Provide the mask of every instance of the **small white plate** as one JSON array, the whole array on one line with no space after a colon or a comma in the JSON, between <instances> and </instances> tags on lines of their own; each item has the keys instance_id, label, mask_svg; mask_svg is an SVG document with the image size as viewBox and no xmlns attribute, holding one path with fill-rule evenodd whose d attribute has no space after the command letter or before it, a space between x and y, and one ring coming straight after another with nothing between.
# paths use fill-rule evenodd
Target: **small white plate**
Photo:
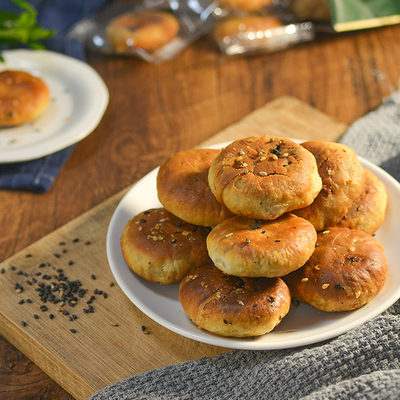
<instances>
[{"instance_id":1,"label":"small white plate","mask_svg":"<svg viewBox=\"0 0 400 400\"><path fill-rule=\"evenodd\" d=\"M41 117L35 121L21 126L0 128L0 163L19 162L38 158L55 152L71 145L83 139L93 131L100 121L107 107L109 98L108 90L103 81L94 69L82 61L54 52L43 50L9 50L2 53L6 63L0 63L0 71L11 69L26 71L42 79L49 87L51 99L49 106Z\"/></svg>"},{"instance_id":2,"label":"small white plate","mask_svg":"<svg viewBox=\"0 0 400 400\"><path fill-rule=\"evenodd\" d=\"M156 178L158 168L152 171L135 184L120 202L113 215L108 229L107 240L107 255L111 270L118 284L130 300L143 312L159 324L181 335L197 341L230 348L260 350L282 349L301 346L322 341L340 335L378 315L400 298L400 269L397 264L400 257L400 247L398 242L400 235L400 184L382 169L365 160L360 158L362 165L371 171L386 185L389 201L384 222L376 234L377 239L383 244L389 265L389 273L383 289L370 303L359 309L351 312L332 313L322 312L304 304L292 306L290 312L272 332L254 339L248 338L241 339L220 337L198 328L188 319L181 306L178 296L178 284L164 286L148 282L131 272L124 260L120 245L120 237L127 222L138 213L147 209L161 206L157 199ZM225 146L225 143L212 147L219 148Z\"/></svg>"}]
</instances>

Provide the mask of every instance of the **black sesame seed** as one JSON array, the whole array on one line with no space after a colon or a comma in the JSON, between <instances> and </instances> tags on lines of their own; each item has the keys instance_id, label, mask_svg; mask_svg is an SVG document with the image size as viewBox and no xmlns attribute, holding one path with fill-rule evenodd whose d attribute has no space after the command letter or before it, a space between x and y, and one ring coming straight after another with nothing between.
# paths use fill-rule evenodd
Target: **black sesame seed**
<instances>
[{"instance_id":1,"label":"black sesame seed","mask_svg":"<svg viewBox=\"0 0 400 400\"><path fill-rule=\"evenodd\" d=\"M85 245L90 245L91 243L91 241L87 241L86 240Z\"/></svg>"},{"instance_id":2,"label":"black sesame seed","mask_svg":"<svg viewBox=\"0 0 400 400\"><path fill-rule=\"evenodd\" d=\"M16 267L14 266L12 266L10 267L12 271L15 271L16 269Z\"/></svg>"},{"instance_id":3,"label":"black sesame seed","mask_svg":"<svg viewBox=\"0 0 400 400\"><path fill-rule=\"evenodd\" d=\"M43 268L47 266L46 265L45 263L41 263L39 266L39 268Z\"/></svg>"},{"instance_id":4,"label":"black sesame seed","mask_svg":"<svg viewBox=\"0 0 400 400\"><path fill-rule=\"evenodd\" d=\"M255 308L259 305L255 303L254 305L253 303L253 308Z\"/></svg>"},{"instance_id":5,"label":"black sesame seed","mask_svg":"<svg viewBox=\"0 0 400 400\"><path fill-rule=\"evenodd\" d=\"M268 298L270 299L268 299L270 303L274 303L275 302L275 298L271 297Z\"/></svg>"},{"instance_id":6,"label":"black sesame seed","mask_svg":"<svg viewBox=\"0 0 400 400\"><path fill-rule=\"evenodd\" d=\"M79 241L80 239L79 238L75 238L71 241L74 243L80 242Z\"/></svg>"},{"instance_id":7,"label":"black sesame seed","mask_svg":"<svg viewBox=\"0 0 400 400\"><path fill-rule=\"evenodd\" d=\"M77 333L77 330L75 329L71 329L69 330L71 333L75 333L73 334Z\"/></svg>"},{"instance_id":8,"label":"black sesame seed","mask_svg":"<svg viewBox=\"0 0 400 400\"><path fill-rule=\"evenodd\" d=\"M335 287L337 289L344 289L344 287L342 285L338 284L336 284Z\"/></svg>"},{"instance_id":9,"label":"black sesame seed","mask_svg":"<svg viewBox=\"0 0 400 400\"><path fill-rule=\"evenodd\" d=\"M223 320L223 323L226 324L227 324L227 322L224 318Z\"/></svg>"},{"instance_id":10,"label":"black sesame seed","mask_svg":"<svg viewBox=\"0 0 400 400\"><path fill-rule=\"evenodd\" d=\"M27 300L26 298L26 303L27 303L31 304L32 302L32 301L29 297Z\"/></svg>"},{"instance_id":11,"label":"black sesame seed","mask_svg":"<svg viewBox=\"0 0 400 400\"><path fill-rule=\"evenodd\" d=\"M144 211L145 216L146 215L149 215L150 213L150 211L146 210L148 211Z\"/></svg>"},{"instance_id":12,"label":"black sesame seed","mask_svg":"<svg viewBox=\"0 0 400 400\"><path fill-rule=\"evenodd\" d=\"M319 247L319 244L317 243L315 243L315 247Z\"/></svg>"},{"instance_id":13,"label":"black sesame seed","mask_svg":"<svg viewBox=\"0 0 400 400\"><path fill-rule=\"evenodd\" d=\"M4 274L6 271L3 267L0 271L1 274Z\"/></svg>"},{"instance_id":14,"label":"black sesame seed","mask_svg":"<svg viewBox=\"0 0 400 400\"><path fill-rule=\"evenodd\" d=\"M141 223L146 223L147 221L147 220L143 218L141 219L140 220Z\"/></svg>"},{"instance_id":15,"label":"black sesame seed","mask_svg":"<svg viewBox=\"0 0 400 400\"><path fill-rule=\"evenodd\" d=\"M60 244L58 245L63 246L67 244L63 241L62 241L58 243Z\"/></svg>"},{"instance_id":16,"label":"black sesame seed","mask_svg":"<svg viewBox=\"0 0 400 400\"><path fill-rule=\"evenodd\" d=\"M62 251L63 254L65 254L69 251L68 250L64 248Z\"/></svg>"},{"instance_id":17,"label":"black sesame seed","mask_svg":"<svg viewBox=\"0 0 400 400\"><path fill-rule=\"evenodd\" d=\"M60 254L56 253L52 254L57 258L60 258L62 256Z\"/></svg>"},{"instance_id":18,"label":"black sesame seed","mask_svg":"<svg viewBox=\"0 0 400 400\"><path fill-rule=\"evenodd\" d=\"M142 332L143 331L147 330L146 329L146 328L143 324L141 327Z\"/></svg>"},{"instance_id":19,"label":"black sesame seed","mask_svg":"<svg viewBox=\"0 0 400 400\"><path fill-rule=\"evenodd\" d=\"M349 257L348 259L349 263L352 263L361 261L361 258L359 257Z\"/></svg>"},{"instance_id":20,"label":"black sesame seed","mask_svg":"<svg viewBox=\"0 0 400 400\"><path fill-rule=\"evenodd\" d=\"M40 305L40 310L44 312L48 310L48 307L44 305L42 305L41 307Z\"/></svg>"},{"instance_id":21,"label":"black sesame seed","mask_svg":"<svg viewBox=\"0 0 400 400\"><path fill-rule=\"evenodd\" d=\"M281 242L281 240L276 240L273 242Z\"/></svg>"},{"instance_id":22,"label":"black sesame seed","mask_svg":"<svg viewBox=\"0 0 400 400\"><path fill-rule=\"evenodd\" d=\"M19 304L23 304L26 302L24 301L26 300L22 299L17 303Z\"/></svg>"},{"instance_id":23,"label":"black sesame seed","mask_svg":"<svg viewBox=\"0 0 400 400\"><path fill-rule=\"evenodd\" d=\"M93 274L92 273L91 278L92 280L96 280L96 276Z\"/></svg>"},{"instance_id":24,"label":"black sesame seed","mask_svg":"<svg viewBox=\"0 0 400 400\"><path fill-rule=\"evenodd\" d=\"M65 316L68 316L70 313L67 311L63 311L63 313L61 313Z\"/></svg>"},{"instance_id":25,"label":"black sesame seed","mask_svg":"<svg viewBox=\"0 0 400 400\"><path fill-rule=\"evenodd\" d=\"M243 172L243 175L247 175L249 172L250 171L246 170Z\"/></svg>"},{"instance_id":26,"label":"black sesame seed","mask_svg":"<svg viewBox=\"0 0 400 400\"><path fill-rule=\"evenodd\" d=\"M68 265L70 265L70 266L74 264L74 261L70 261L69 260Z\"/></svg>"},{"instance_id":27,"label":"black sesame seed","mask_svg":"<svg viewBox=\"0 0 400 400\"><path fill-rule=\"evenodd\" d=\"M114 282L110 282L109 286L112 287L116 284Z\"/></svg>"},{"instance_id":28,"label":"black sesame seed","mask_svg":"<svg viewBox=\"0 0 400 400\"><path fill-rule=\"evenodd\" d=\"M261 228L261 226L257 224L255 225L250 225L250 229L254 230L257 229Z\"/></svg>"},{"instance_id":29,"label":"black sesame seed","mask_svg":"<svg viewBox=\"0 0 400 400\"><path fill-rule=\"evenodd\" d=\"M34 319L39 319L39 315L35 314L33 316Z\"/></svg>"},{"instance_id":30,"label":"black sesame seed","mask_svg":"<svg viewBox=\"0 0 400 400\"><path fill-rule=\"evenodd\" d=\"M175 238L173 238L170 243L173 244L175 244L177 241L177 239Z\"/></svg>"},{"instance_id":31,"label":"black sesame seed","mask_svg":"<svg viewBox=\"0 0 400 400\"><path fill-rule=\"evenodd\" d=\"M49 314L49 318L52 319L54 319L55 318L54 314Z\"/></svg>"},{"instance_id":32,"label":"black sesame seed","mask_svg":"<svg viewBox=\"0 0 400 400\"><path fill-rule=\"evenodd\" d=\"M28 324L24 321L21 321L21 325L24 327L28 326L26 325Z\"/></svg>"},{"instance_id":33,"label":"black sesame seed","mask_svg":"<svg viewBox=\"0 0 400 400\"><path fill-rule=\"evenodd\" d=\"M18 270L17 275L23 275L23 271L19 271Z\"/></svg>"},{"instance_id":34,"label":"black sesame seed","mask_svg":"<svg viewBox=\"0 0 400 400\"><path fill-rule=\"evenodd\" d=\"M32 257L32 254L26 254L25 257L28 258Z\"/></svg>"},{"instance_id":35,"label":"black sesame seed","mask_svg":"<svg viewBox=\"0 0 400 400\"><path fill-rule=\"evenodd\" d=\"M107 299L108 296L107 293L103 292L103 298L106 299Z\"/></svg>"}]
</instances>

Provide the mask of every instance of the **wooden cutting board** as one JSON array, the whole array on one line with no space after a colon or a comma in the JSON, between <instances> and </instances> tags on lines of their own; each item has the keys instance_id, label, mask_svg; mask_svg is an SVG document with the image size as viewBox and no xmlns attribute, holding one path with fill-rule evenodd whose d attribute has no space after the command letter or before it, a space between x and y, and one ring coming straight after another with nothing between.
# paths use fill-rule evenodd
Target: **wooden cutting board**
<instances>
[{"instance_id":1,"label":"wooden cutting board","mask_svg":"<svg viewBox=\"0 0 400 400\"><path fill-rule=\"evenodd\" d=\"M105 242L109 221L118 203L129 188L121 192L0 264L0 334L25 354L46 373L77 399L83 399L100 389L124 378L168 365L207 356L215 355L228 350L186 339L156 324L134 306L114 282L107 260ZM251 135L270 134L302 139L337 140L347 127L293 97L281 97L255 111L239 122L212 137L200 145L208 145ZM50 298L52 294L61 297L63 293L72 302L54 304L48 301L44 310L40 296ZM68 288L64 292L59 288L65 283ZM49 285L54 281L58 283L58 287Z\"/></svg>"}]
</instances>

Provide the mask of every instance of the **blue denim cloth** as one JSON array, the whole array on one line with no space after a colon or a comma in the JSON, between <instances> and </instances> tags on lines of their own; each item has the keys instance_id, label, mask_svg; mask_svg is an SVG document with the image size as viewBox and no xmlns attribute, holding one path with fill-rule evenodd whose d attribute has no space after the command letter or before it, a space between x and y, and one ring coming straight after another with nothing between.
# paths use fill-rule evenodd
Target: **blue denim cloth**
<instances>
[{"instance_id":1,"label":"blue denim cloth","mask_svg":"<svg viewBox=\"0 0 400 400\"><path fill-rule=\"evenodd\" d=\"M82 43L72 40L67 40L65 36L73 25L80 20L91 16L108 1L106 0L33 0L29 2L34 5L38 11L38 22L41 26L56 30L56 35L45 42L46 47L50 50L61 52L76 58L83 60L85 59L84 47ZM29 190L37 192L46 192L51 188L59 172L69 157L73 149L73 145L67 148L50 155L31 161L6 164L0 164L0 188L9 189ZM7 0L0 0L0 10L20 10Z\"/></svg>"}]
</instances>

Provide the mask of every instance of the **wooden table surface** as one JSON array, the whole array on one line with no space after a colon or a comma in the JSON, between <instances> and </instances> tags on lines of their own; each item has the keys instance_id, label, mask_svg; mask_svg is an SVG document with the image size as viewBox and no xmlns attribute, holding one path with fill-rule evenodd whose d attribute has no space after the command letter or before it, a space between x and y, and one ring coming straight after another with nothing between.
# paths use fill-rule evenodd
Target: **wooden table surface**
<instances>
[{"instance_id":1,"label":"wooden table surface","mask_svg":"<svg viewBox=\"0 0 400 400\"><path fill-rule=\"evenodd\" d=\"M283 95L292 95L312 105L341 122L348 124L379 105L389 90L373 76L372 71L377 70L385 73L389 84L396 86L400 71L400 25L338 36L329 37L279 53L245 58L228 58L220 54L209 39L204 38L187 49L174 60L160 66L153 66L139 60L88 54L88 61L103 78L110 91L110 103L102 122L92 134L77 145L49 193L35 194L19 191L0 190L0 260L3 260L93 207L132 183L157 165L167 156L181 149L192 147L265 103ZM4 400L37 399L73 399L69 395L21 353L0 336L0 398Z\"/></svg>"}]
</instances>

